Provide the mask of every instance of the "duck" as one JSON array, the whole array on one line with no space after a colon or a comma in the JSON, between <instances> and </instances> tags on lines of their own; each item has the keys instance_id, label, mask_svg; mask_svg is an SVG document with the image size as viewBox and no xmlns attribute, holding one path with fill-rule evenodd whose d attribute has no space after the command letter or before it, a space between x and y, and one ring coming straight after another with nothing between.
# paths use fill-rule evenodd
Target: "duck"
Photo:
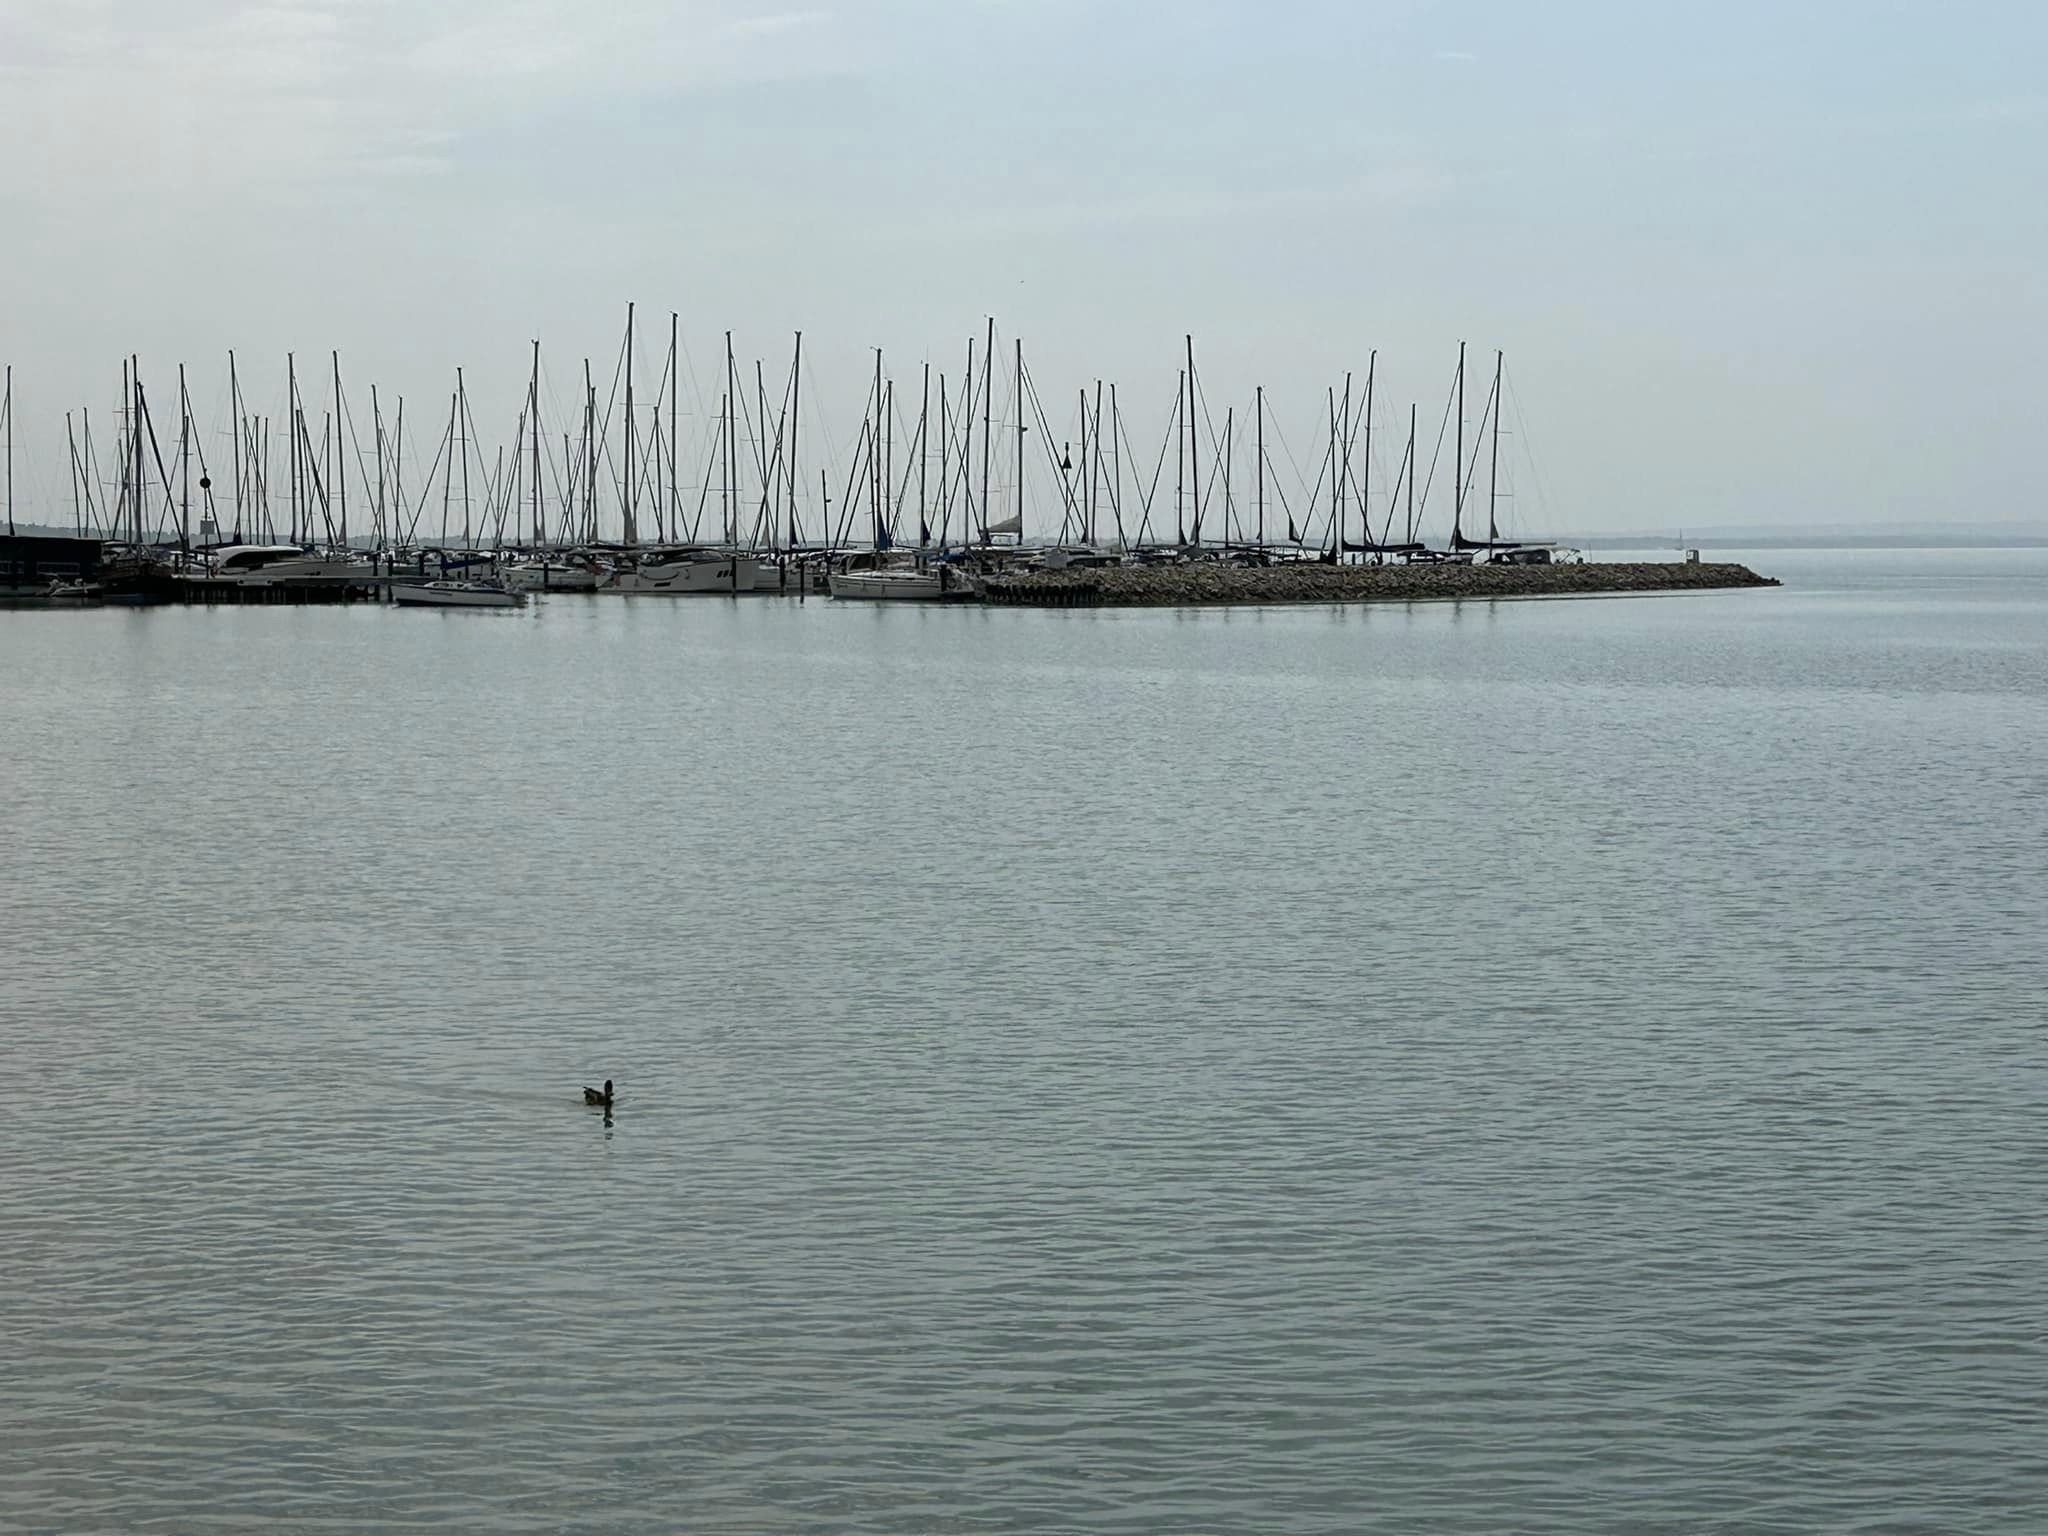
<instances>
[{"instance_id":1,"label":"duck","mask_svg":"<svg viewBox=\"0 0 2048 1536\"><path fill-rule=\"evenodd\" d=\"M606 1080L602 1091L587 1086L583 1087L584 1103L588 1106L601 1106L609 1108L613 1105L614 1098L612 1080Z\"/></svg>"}]
</instances>

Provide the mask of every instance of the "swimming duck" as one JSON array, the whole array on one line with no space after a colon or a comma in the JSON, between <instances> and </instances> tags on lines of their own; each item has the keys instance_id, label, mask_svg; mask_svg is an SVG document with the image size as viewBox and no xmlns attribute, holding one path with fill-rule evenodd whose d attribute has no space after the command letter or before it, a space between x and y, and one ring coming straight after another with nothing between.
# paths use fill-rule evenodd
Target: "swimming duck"
<instances>
[{"instance_id":1,"label":"swimming duck","mask_svg":"<svg viewBox=\"0 0 2048 1536\"><path fill-rule=\"evenodd\" d=\"M613 1084L611 1080L606 1080L602 1091L585 1086L583 1090L585 1105L611 1107L613 1103Z\"/></svg>"}]
</instances>

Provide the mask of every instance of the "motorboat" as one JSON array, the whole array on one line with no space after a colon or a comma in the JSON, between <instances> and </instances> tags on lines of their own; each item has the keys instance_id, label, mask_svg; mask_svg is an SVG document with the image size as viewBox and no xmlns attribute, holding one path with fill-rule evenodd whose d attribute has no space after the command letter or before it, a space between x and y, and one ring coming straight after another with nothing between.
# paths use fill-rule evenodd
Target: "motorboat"
<instances>
[{"instance_id":1,"label":"motorboat","mask_svg":"<svg viewBox=\"0 0 2048 1536\"><path fill-rule=\"evenodd\" d=\"M393 603L400 606L454 608L516 608L526 606L528 599L525 592L512 589L500 583L478 580L437 580L421 584L396 584L391 589Z\"/></svg>"},{"instance_id":2,"label":"motorboat","mask_svg":"<svg viewBox=\"0 0 2048 1536\"><path fill-rule=\"evenodd\" d=\"M194 556L191 565L181 574L185 580L253 586L319 582L357 583L365 578L349 554L320 554L296 545L239 545L226 545Z\"/></svg>"},{"instance_id":3,"label":"motorboat","mask_svg":"<svg viewBox=\"0 0 2048 1536\"><path fill-rule=\"evenodd\" d=\"M511 565L504 570L504 585L515 590L551 592L595 592L600 584L601 574L596 566L585 560L557 558L534 558Z\"/></svg>"},{"instance_id":4,"label":"motorboat","mask_svg":"<svg viewBox=\"0 0 2048 1536\"><path fill-rule=\"evenodd\" d=\"M761 564L755 556L700 547L651 550L623 559L597 584L596 591L628 596L728 595L755 591Z\"/></svg>"}]
</instances>

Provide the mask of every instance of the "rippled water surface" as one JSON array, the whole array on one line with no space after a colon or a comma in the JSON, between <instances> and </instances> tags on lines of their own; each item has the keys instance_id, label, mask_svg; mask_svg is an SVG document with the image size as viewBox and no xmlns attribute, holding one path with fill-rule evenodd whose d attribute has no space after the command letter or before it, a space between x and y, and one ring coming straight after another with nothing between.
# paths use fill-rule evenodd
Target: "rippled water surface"
<instances>
[{"instance_id":1,"label":"rippled water surface","mask_svg":"<svg viewBox=\"0 0 2048 1536\"><path fill-rule=\"evenodd\" d=\"M522 614L315 610L0 613L0 1529L1293 1533L2031 1530L2048 1520L2048 833L2048 557L1994 553L1758 556L1786 590L1637 600L1189 613L917 611L810 602L551 599ZM577 1089L618 1080L611 1125Z\"/></svg>"}]
</instances>

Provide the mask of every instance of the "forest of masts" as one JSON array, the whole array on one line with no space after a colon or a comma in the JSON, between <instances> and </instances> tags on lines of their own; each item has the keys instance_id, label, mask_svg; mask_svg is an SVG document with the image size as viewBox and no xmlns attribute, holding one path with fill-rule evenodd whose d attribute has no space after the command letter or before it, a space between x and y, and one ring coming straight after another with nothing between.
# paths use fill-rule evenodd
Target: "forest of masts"
<instances>
[{"instance_id":1,"label":"forest of masts","mask_svg":"<svg viewBox=\"0 0 2048 1536\"><path fill-rule=\"evenodd\" d=\"M1024 538L1095 545L1265 548L1362 556L1420 546L1434 493L1450 504L1436 531L1452 548L1481 548L1499 539L1505 370L1498 352L1476 421L1468 421L1465 344L1431 443L1416 403L1384 423L1377 356L1324 391L1317 471L1305 474L1259 386L1246 401L1214 408L1187 338L1172 408L1154 450L1140 454L1117 386L1097 380L1052 404L1041 393L1020 342L999 339L993 320L967 343L957 376L923 362L910 395L876 354L859 427L850 445L832 443L811 400L800 332L772 396L763 360L742 366L725 334L722 386L713 402L688 366L673 313L653 396L638 386L633 306L605 388L585 358L566 406L532 342L524 395L510 434L493 442L478 430L462 368L427 434L402 395L349 393L338 353L310 372L289 354L279 410L252 411L236 354L228 352L224 428L197 428L184 365L177 367L175 418L165 426L137 359L125 359L112 431L97 434L90 409L65 413L70 519L80 535L186 549L246 541L401 550L707 543L771 551L964 546ZM1 402L9 531L14 527L14 382L10 365ZM1438 490L1440 460L1450 447L1449 495ZM44 478L45 514L61 492Z\"/></svg>"}]
</instances>

